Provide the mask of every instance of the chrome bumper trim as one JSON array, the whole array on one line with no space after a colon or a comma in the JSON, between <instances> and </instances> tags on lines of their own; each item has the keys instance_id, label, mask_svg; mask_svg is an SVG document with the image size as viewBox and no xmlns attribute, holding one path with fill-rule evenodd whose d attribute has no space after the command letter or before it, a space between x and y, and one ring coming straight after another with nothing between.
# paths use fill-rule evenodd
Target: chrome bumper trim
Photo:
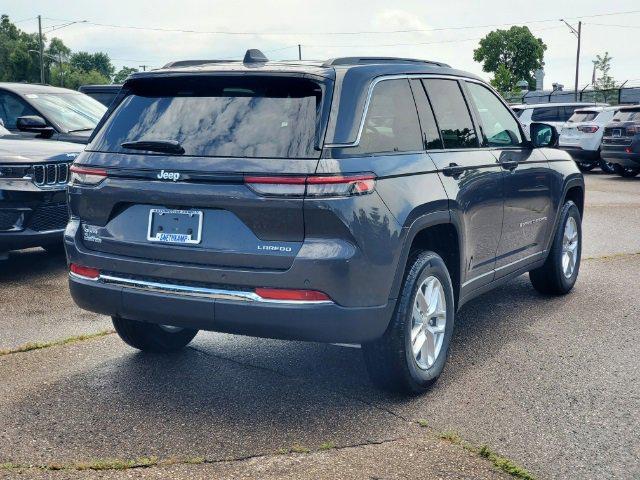
<instances>
[{"instance_id":1,"label":"chrome bumper trim","mask_svg":"<svg viewBox=\"0 0 640 480\"><path fill-rule=\"evenodd\" d=\"M126 278L106 274L102 274L96 279L92 279L69 272L70 277L78 279L92 281L100 283L153 293L200 298L238 301L288 305L312 305L333 304L331 300L311 301L302 300L298 301L265 299L253 292L228 290L200 287L180 285Z\"/></svg>"}]
</instances>

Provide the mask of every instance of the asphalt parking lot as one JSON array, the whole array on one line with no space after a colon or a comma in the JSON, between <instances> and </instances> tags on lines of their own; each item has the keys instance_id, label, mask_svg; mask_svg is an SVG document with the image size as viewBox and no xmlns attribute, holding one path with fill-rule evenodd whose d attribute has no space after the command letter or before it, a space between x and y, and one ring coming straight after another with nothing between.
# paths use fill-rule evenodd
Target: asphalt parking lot
<instances>
[{"instance_id":1,"label":"asphalt parking lot","mask_svg":"<svg viewBox=\"0 0 640 480\"><path fill-rule=\"evenodd\" d=\"M637 291L640 274L640 180L604 175L598 171L586 175L587 191L582 272L574 291L565 298L543 297L531 288L526 275L467 304L459 313L450 359L442 378L428 394L410 399L381 394L369 384L358 348L268 340L201 332L189 348L174 356L141 354L125 346L111 333L108 319L76 309L67 293L65 259L34 250L13 254L0 270L0 476L23 478L119 477L173 478L510 478L474 451L472 446L488 445L491 450L526 468L535 478L640 478L640 302ZM100 334L94 338L13 354L30 342L57 342L85 334ZM119 470L136 464L152 466Z\"/></svg>"}]
</instances>

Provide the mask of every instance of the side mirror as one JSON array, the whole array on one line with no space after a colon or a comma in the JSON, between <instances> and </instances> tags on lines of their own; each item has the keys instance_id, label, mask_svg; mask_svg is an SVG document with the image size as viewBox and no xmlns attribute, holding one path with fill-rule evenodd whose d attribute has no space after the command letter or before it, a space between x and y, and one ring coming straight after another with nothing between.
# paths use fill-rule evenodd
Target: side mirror
<instances>
[{"instance_id":1,"label":"side mirror","mask_svg":"<svg viewBox=\"0 0 640 480\"><path fill-rule=\"evenodd\" d=\"M536 122L530 124L530 136L532 144L535 148L550 147L552 148L557 146L558 140L558 132L554 126L542 123L534 123Z\"/></svg>"},{"instance_id":2,"label":"side mirror","mask_svg":"<svg viewBox=\"0 0 640 480\"><path fill-rule=\"evenodd\" d=\"M16 125L19 131L26 132L39 133L44 137L48 137L52 136L55 131L52 127L48 126L43 118L39 116L33 115L26 116L21 116L16 119Z\"/></svg>"}]
</instances>

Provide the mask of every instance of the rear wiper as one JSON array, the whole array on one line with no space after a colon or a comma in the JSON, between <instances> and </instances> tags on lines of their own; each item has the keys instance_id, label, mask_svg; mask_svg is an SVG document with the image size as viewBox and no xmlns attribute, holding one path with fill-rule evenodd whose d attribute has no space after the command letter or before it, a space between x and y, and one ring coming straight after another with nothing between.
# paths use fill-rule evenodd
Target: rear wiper
<instances>
[{"instance_id":1,"label":"rear wiper","mask_svg":"<svg viewBox=\"0 0 640 480\"><path fill-rule=\"evenodd\" d=\"M166 153L181 154L186 152L179 142L175 141L165 140L156 141L152 140L140 140L138 141L125 142L121 144L121 147L128 149L142 150Z\"/></svg>"}]
</instances>

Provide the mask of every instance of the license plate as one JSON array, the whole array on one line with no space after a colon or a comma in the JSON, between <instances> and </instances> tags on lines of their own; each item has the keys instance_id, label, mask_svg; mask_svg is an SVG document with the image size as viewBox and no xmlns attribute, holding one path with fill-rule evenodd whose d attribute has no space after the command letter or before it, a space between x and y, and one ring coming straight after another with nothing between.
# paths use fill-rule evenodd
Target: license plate
<instances>
[{"instance_id":1,"label":"license plate","mask_svg":"<svg viewBox=\"0 0 640 480\"><path fill-rule=\"evenodd\" d=\"M621 136L621 129L613 129L612 134L613 137L620 138Z\"/></svg>"},{"instance_id":2,"label":"license plate","mask_svg":"<svg viewBox=\"0 0 640 480\"><path fill-rule=\"evenodd\" d=\"M174 209L152 208L149 213L149 220L147 240L152 242L156 242L176 244L197 244L201 243L202 224L203 212L196 210L180 210Z\"/></svg>"}]
</instances>

